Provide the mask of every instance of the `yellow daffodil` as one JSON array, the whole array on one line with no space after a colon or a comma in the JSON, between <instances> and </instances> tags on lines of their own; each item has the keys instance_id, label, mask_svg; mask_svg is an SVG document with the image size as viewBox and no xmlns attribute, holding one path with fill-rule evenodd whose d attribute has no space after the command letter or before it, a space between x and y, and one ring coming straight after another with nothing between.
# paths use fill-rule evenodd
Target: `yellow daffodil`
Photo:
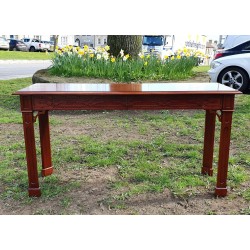
<instances>
[{"instance_id":1,"label":"yellow daffodil","mask_svg":"<svg viewBox=\"0 0 250 250\"><path fill-rule=\"evenodd\" d=\"M90 56L88 57L93 58L94 56L94 54L92 53L88 55Z\"/></svg>"},{"instance_id":2,"label":"yellow daffodil","mask_svg":"<svg viewBox=\"0 0 250 250\"><path fill-rule=\"evenodd\" d=\"M98 46L97 49L96 47L97 52L102 52L102 48Z\"/></svg>"},{"instance_id":3,"label":"yellow daffodil","mask_svg":"<svg viewBox=\"0 0 250 250\"><path fill-rule=\"evenodd\" d=\"M124 56L128 59L130 57L128 53L127 55Z\"/></svg>"},{"instance_id":4,"label":"yellow daffodil","mask_svg":"<svg viewBox=\"0 0 250 250\"><path fill-rule=\"evenodd\" d=\"M55 52L60 55L62 54L62 51L60 50L56 50Z\"/></svg>"},{"instance_id":5,"label":"yellow daffodil","mask_svg":"<svg viewBox=\"0 0 250 250\"><path fill-rule=\"evenodd\" d=\"M84 53L84 49L83 51L82 49L78 51L79 56L80 55L84 55L85 51Z\"/></svg>"},{"instance_id":6,"label":"yellow daffodil","mask_svg":"<svg viewBox=\"0 0 250 250\"><path fill-rule=\"evenodd\" d=\"M166 55L165 54L164 59L168 59L169 57L170 56Z\"/></svg>"},{"instance_id":7,"label":"yellow daffodil","mask_svg":"<svg viewBox=\"0 0 250 250\"><path fill-rule=\"evenodd\" d=\"M181 59L181 56L179 55L178 54L176 58L178 59Z\"/></svg>"},{"instance_id":8,"label":"yellow daffodil","mask_svg":"<svg viewBox=\"0 0 250 250\"><path fill-rule=\"evenodd\" d=\"M89 51L89 49L88 45L84 45L83 49L85 50L83 51L87 51L85 52Z\"/></svg>"},{"instance_id":9,"label":"yellow daffodil","mask_svg":"<svg viewBox=\"0 0 250 250\"><path fill-rule=\"evenodd\" d=\"M146 58L150 58L150 55L147 55Z\"/></svg>"},{"instance_id":10,"label":"yellow daffodil","mask_svg":"<svg viewBox=\"0 0 250 250\"><path fill-rule=\"evenodd\" d=\"M143 53L139 53L138 55L142 60L144 58L144 54Z\"/></svg>"},{"instance_id":11,"label":"yellow daffodil","mask_svg":"<svg viewBox=\"0 0 250 250\"><path fill-rule=\"evenodd\" d=\"M171 56L171 60L174 60L176 58L173 56Z\"/></svg>"},{"instance_id":12,"label":"yellow daffodil","mask_svg":"<svg viewBox=\"0 0 250 250\"><path fill-rule=\"evenodd\" d=\"M105 48L106 51L109 51L110 50L110 46L106 45Z\"/></svg>"},{"instance_id":13,"label":"yellow daffodil","mask_svg":"<svg viewBox=\"0 0 250 250\"><path fill-rule=\"evenodd\" d=\"M111 59L112 64L113 63L114 63L116 59L113 57Z\"/></svg>"},{"instance_id":14,"label":"yellow daffodil","mask_svg":"<svg viewBox=\"0 0 250 250\"><path fill-rule=\"evenodd\" d=\"M148 64L147 60L144 64L146 67Z\"/></svg>"}]
</instances>

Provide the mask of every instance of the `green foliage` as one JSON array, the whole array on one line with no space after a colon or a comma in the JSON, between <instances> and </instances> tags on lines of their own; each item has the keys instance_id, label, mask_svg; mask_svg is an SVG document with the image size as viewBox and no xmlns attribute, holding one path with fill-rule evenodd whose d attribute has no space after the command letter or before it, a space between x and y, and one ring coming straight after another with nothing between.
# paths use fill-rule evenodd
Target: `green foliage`
<instances>
[{"instance_id":1,"label":"green foliage","mask_svg":"<svg viewBox=\"0 0 250 250\"><path fill-rule=\"evenodd\" d=\"M82 50L68 48L63 51L64 52L58 51L52 61L53 63L52 68L49 69L49 74L54 75L68 77L81 77L103 78L110 79L116 82L136 82L144 80L174 80L185 79L193 75L192 70L197 63L197 57L193 56L180 56L168 58L161 60L157 57L153 55L146 55L140 54L140 57L135 59L131 58L129 54L125 54L121 49L119 56L117 57L110 56L108 52L109 47L106 45L106 50L101 48L94 53L88 50L88 48Z\"/></svg>"}]
</instances>

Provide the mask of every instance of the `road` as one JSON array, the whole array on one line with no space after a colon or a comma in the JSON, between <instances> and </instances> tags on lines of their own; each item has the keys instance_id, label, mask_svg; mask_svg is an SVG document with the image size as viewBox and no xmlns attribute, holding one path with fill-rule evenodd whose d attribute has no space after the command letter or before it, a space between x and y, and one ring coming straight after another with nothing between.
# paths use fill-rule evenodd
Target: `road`
<instances>
[{"instance_id":1,"label":"road","mask_svg":"<svg viewBox=\"0 0 250 250\"><path fill-rule=\"evenodd\" d=\"M5 80L19 78L30 77L38 70L46 68L50 66L52 61L46 60L0 60L0 80Z\"/></svg>"}]
</instances>

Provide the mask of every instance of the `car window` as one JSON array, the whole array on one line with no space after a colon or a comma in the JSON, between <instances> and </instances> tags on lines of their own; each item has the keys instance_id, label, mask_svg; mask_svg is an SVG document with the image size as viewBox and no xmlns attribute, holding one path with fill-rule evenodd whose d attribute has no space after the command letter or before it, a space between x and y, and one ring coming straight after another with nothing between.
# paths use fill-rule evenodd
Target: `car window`
<instances>
[{"instance_id":1,"label":"car window","mask_svg":"<svg viewBox=\"0 0 250 250\"><path fill-rule=\"evenodd\" d=\"M250 50L250 41L246 43L245 43L243 47L242 46L242 50Z\"/></svg>"},{"instance_id":2,"label":"car window","mask_svg":"<svg viewBox=\"0 0 250 250\"><path fill-rule=\"evenodd\" d=\"M248 42L245 42L229 50L237 51L248 50L250 50L250 41L246 41Z\"/></svg>"}]
</instances>

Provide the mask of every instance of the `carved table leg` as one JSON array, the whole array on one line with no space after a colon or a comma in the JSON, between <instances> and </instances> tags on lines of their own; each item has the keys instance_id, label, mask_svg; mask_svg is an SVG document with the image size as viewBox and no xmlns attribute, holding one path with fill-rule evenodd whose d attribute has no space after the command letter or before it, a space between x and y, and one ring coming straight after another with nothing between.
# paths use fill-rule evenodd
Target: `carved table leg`
<instances>
[{"instance_id":1,"label":"carved table leg","mask_svg":"<svg viewBox=\"0 0 250 250\"><path fill-rule=\"evenodd\" d=\"M52 174L53 172L52 162L51 157L51 152L50 137L49 122L48 111L43 112L45 113L40 113L38 117L39 117L39 121L40 139L41 148L42 164L42 176L47 176Z\"/></svg>"},{"instance_id":2,"label":"carved table leg","mask_svg":"<svg viewBox=\"0 0 250 250\"><path fill-rule=\"evenodd\" d=\"M29 184L28 193L29 191L29 196L35 196L40 197L41 193L39 186L38 175L37 164L36 151L35 140L34 129L33 116L33 112L24 112L22 113L23 121L24 137L25 141L26 155L28 174Z\"/></svg>"},{"instance_id":3,"label":"carved table leg","mask_svg":"<svg viewBox=\"0 0 250 250\"><path fill-rule=\"evenodd\" d=\"M221 112L221 126L220 139L219 152L218 167L217 182L215 190L215 195L219 196L223 196L222 197L227 195L227 181L228 163L229 157L230 139L231 129L232 119L232 115L233 111L231 110L225 110Z\"/></svg>"},{"instance_id":4,"label":"carved table leg","mask_svg":"<svg viewBox=\"0 0 250 250\"><path fill-rule=\"evenodd\" d=\"M215 128L216 112L211 110L206 110L205 126L204 141L203 161L202 174L207 174L210 176L214 175L213 174L213 166L212 168L213 161L214 141Z\"/></svg>"}]
</instances>

